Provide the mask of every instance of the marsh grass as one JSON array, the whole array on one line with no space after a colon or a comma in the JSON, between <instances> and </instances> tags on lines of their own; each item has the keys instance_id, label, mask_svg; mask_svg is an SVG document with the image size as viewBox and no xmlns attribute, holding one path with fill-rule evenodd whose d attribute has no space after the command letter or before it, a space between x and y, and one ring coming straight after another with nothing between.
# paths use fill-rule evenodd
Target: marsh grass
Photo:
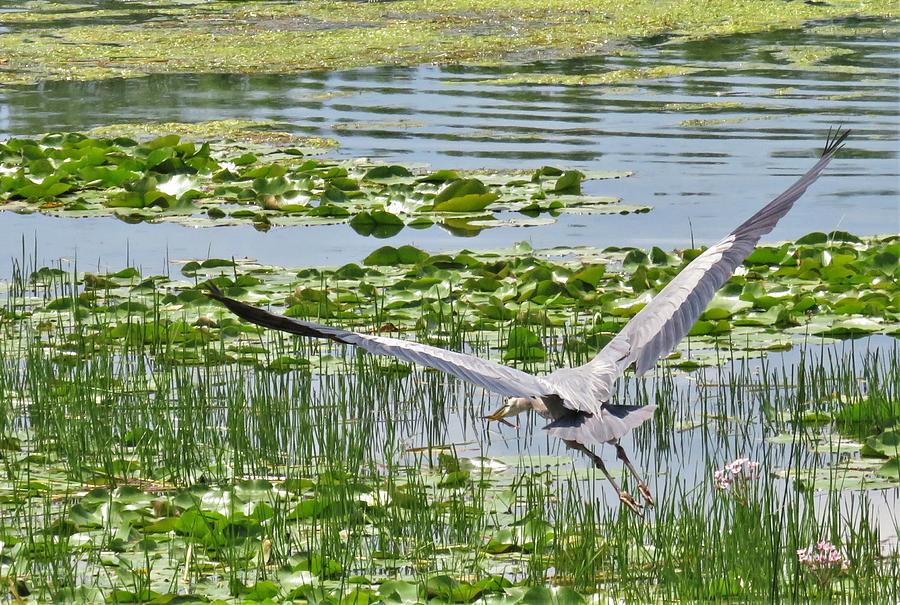
<instances>
[{"instance_id":1,"label":"marsh grass","mask_svg":"<svg viewBox=\"0 0 900 605\"><path fill-rule=\"evenodd\" d=\"M658 502L644 521L621 511L606 484L539 431L537 419L524 420L518 431L486 427L480 416L499 401L442 375L339 348L325 351L316 343L281 336L258 343L261 363L202 364L198 360L224 351L222 341L205 339L200 357L168 340L130 341L116 349L95 345L91 336L113 328L107 315L62 313L0 323L0 421L3 469L0 491L1 572L35 600L165 601L167 595L182 594L187 602L221 598L242 602L301 599L315 602L516 601L579 600L594 593L628 601L778 601L893 602L897 600L896 483L842 487L843 468L859 459L854 453L820 447L844 409L861 405L875 415L853 425L886 424L883 402L897 402L900 364L895 344L808 345L800 357L754 362L731 358L709 371L686 374L665 370L644 381L626 377L619 389L622 402L660 404L656 420L636 431L628 443ZM80 292L72 271L39 269L22 262L6 288L5 317L25 312L28 298L77 300ZM795 552L821 540L837 544L851 561L850 568L823 587L799 565ZM448 312L417 336L484 355L494 343ZM742 455L761 462L762 473L739 493L716 490L712 471ZM557 346L529 371L584 361L590 353L585 348ZM537 330L544 343L584 342L578 322L555 328L549 321ZM327 363L328 355L341 358L342 371ZM820 489L823 475L834 489Z\"/></svg>"}]
</instances>

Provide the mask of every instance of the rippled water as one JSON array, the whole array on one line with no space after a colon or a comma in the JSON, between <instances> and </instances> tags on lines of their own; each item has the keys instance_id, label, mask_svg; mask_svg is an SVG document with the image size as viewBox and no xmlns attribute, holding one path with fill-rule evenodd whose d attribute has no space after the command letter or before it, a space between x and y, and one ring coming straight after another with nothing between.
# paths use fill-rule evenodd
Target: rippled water
<instances>
[{"instance_id":1,"label":"rippled water","mask_svg":"<svg viewBox=\"0 0 900 605\"><path fill-rule=\"evenodd\" d=\"M481 233L475 242L459 240L436 227L423 231L405 230L393 240L435 250L466 246L495 247L526 238L539 247L564 244L671 246L715 241L810 166L830 125L843 124L854 130L854 137L826 175L768 239L792 238L813 230L844 229L861 235L900 231L898 212L898 26L890 22L845 23L839 37L816 30L727 37L701 42L644 44L616 56L542 62L502 67L386 67L294 75L160 75L137 79L90 82L50 82L34 87L0 90L0 134L7 136L89 128L116 122L195 121L218 119L275 119L293 133L334 137L342 143L337 155L449 167L520 167L546 164L600 170L631 170L632 178L593 183L589 192L621 196L625 203L650 203L655 210L647 215L563 217L556 225L533 228L500 228ZM175 225L125 225L114 219L83 219L74 224L53 218L0 213L0 260L19 253L23 237L48 259L78 255L81 260L121 266L127 249L132 261L157 268L166 258L252 254L268 262L286 264L337 263L360 258L382 242L357 236L345 225L257 233L243 226L192 231ZM692 67L701 70L681 77L603 85L497 84L484 81L507 77L558 74L589 77L615 70L653 67L661 65ZM814 66L791 63L785 52L813 51L834 46L843 52Z\"/></svg>"}]
</instances>

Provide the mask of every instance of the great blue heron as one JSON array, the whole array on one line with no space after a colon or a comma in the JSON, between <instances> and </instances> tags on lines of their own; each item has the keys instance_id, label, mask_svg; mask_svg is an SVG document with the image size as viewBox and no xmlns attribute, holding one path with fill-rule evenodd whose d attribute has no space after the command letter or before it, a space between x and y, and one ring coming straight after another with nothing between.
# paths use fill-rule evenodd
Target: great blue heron
<instances>
[{"instance_id":1,"label":"great blue heron","mask_svg":"<svg viewBox=\"0 0 900 605\"><path fill-rule=\"evenodd\" d=\"M545 376L536 376L481 358L412 341L360 333L278 315L224 296L214 285L210 284L208 295L242 318L258 325L303 336L329 339L339 343L357 346L375 354L392 356L442 371L486 389L510 397L487 418L499 420L531 410L552 421L543 428L551 435L562 439L567 446L586 454L618 492L620 500L636 513L641 514L642 508L628 492L622 490L590 446L607 443L614 444L618 456L637 481L639 491L648 507L654 504L650 491L628 458L619 441L622 436L652 417L656 405L632 406L614 404L612 398L615 382L627 367L634 363L636 375L641 375L655 365L659 358L670 353L690 329L714 295L755 247L761 236L770 232L821 173L841 147L849 132L837 130L832 137L830 132L820 160L794 184L720 241L696 257L626 324L622 330L588 363L574 368L561 368Z\"/></svg>"}]
</instances>

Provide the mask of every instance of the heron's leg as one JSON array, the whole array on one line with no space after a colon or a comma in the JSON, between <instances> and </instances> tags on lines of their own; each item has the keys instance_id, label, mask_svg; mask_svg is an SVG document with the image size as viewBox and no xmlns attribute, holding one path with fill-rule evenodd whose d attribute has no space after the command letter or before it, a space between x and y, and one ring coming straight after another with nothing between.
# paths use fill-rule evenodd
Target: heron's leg
<instances>
[{"instance_id":1,"label":"heron's leg","mask_svg":"<svg viewBox=\"0 0 900 605\"><path fill-rule=\"evenodd\" d=\"M635 514L642 515L641 507L629 493L622 490L617 482L608 471L602 459L592 451L578 442L566 440L565 442L568 447L579 451L588 456L596 467L602 472L618 494L620 501L626 505Z\"/></svg>"},{"instance_id":2,"label":"heron's leg","mask_svg":"<svg viewBox=\"0 0 900 605\"><path fill-rule=\"evenodd\" d=\"M638 489L648 507L654 507L655 503L647 486L627 456L624 449L617 440L614 444L616 448L618 458L623 462L630 472L638 482Z\"/></svg>"}]
</instances>

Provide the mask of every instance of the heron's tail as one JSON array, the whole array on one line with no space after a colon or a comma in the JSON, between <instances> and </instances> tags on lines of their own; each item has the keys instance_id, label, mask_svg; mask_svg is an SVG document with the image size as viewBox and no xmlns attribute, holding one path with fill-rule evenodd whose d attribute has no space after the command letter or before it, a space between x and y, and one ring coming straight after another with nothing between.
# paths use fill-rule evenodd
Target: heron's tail
<instances>
[{"instance_id":1,"label":"heron's tail","mask_svg":"<svg viewBox=\"0 0 900 605\"><path fill-rule=\"evenodd\" d=\"M544 427L552 436L565 440L575 441L584 445L590 445L610 442L618 439L652 417L657 405L632 406L616 405L603 405L600 414L573 413L556 420Z\"/></svg>"}]
</instances>

